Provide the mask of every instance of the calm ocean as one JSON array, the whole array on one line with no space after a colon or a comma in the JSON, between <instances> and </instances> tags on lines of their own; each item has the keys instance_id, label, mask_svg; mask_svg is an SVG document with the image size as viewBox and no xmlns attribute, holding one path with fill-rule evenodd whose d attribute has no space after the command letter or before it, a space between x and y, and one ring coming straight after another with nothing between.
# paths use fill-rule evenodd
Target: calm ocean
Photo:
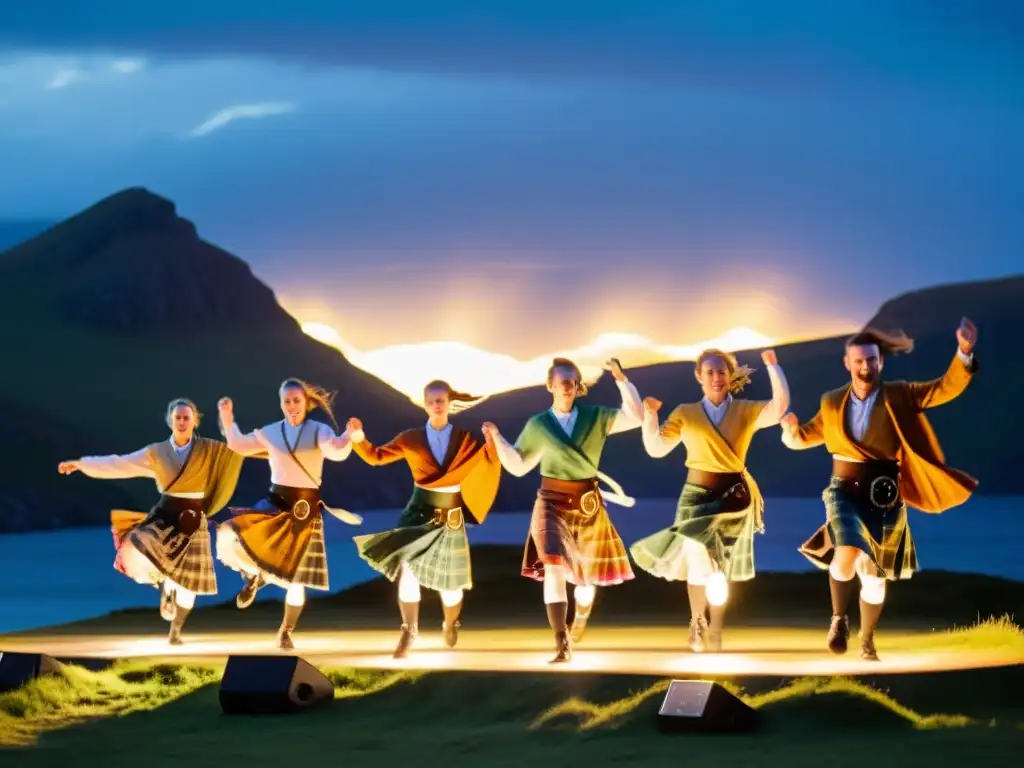
<instances>
[{"instance_id":1,"label":"calm ocean","mask_svg":"<svg viewBox=\"0 0 1024 768\"><path fill-rule=\"evenodd\" d=\"M112 535L107 527L40 533L0 535L0 633L94 617L122 608L155 606L156 590L136 584L112 570ZM986 574L1024 581L1024 497L979 497L943 515L933 516L911 511L911 527L918 545L921 568ZM819 499L768 499L766 511L766 534L756 538L756 560L758 572L812 570L808 563L795 549L822 521L823 509ZM356 533L373 532L394 526L399 510L367 512L360 528L349 527L329 517L325 525L332 590L339 591L377 576L356 554L350 537ZM635 508L609 507L615 524L627 545L670 523L676 500L640 500ZM469 529L472 543L522 545L530 520L527 513L492 514L485 525ZM199 605L231 600L241 583L238 575L217 563L221 595L199 598ZM265 589L259 599L281 600L281 590Z\"/></svg>"}]
</instances>

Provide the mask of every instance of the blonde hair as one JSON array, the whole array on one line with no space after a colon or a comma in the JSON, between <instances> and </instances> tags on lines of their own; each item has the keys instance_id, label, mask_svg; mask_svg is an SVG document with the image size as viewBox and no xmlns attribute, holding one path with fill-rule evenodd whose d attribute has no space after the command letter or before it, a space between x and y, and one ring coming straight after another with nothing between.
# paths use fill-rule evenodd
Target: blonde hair
<instances>
[{"instance_id":1,"label":"blonde hair","mask_svg":"<svg viewBox=\"0 0 1024 768\"><path fill-rule=\"evenodd\" d=\"M572 371L578 388L578 396L585 396L588 392L587 384L584 382L581 370L573 361L566 358L557 357L553 359L552 363L548 370L546 380L547 385L550 386L553 380L556 369L568 370Z\"/></svg>"},{"instance_id":2,"label":"blonde hair","mask_svg":"<svg viewBox=\"0 0 1024 768\"><path fill-rule=\"evenodd\" d=\"M458 413L463 411L486 400L486 396L477 397L460 391L455 390L444 380L436 379L428 383L424 388L424 398L429 390L440 390L445 392L450 404L450 409L451 413Z\"/></svg>"},{"instance_id":3,"label":"blonde hair","mask_svg":"<svg viewBox=\"0 0 1024 768\"><path fill-rule=\"evenodd\" d=\"M340 431L332 408L332 404L335 394L325 389L296 378L288 378L280 384L279 395L283 395L286 389L298 389L302 390L306 403L306 410L307 414L319 407L328 415L336 433Z\"/></svg>"},{"instance_id":4,"label":"blonde hair","mask_svg":"<svg viewBox=\"0 0 1024 768\"><path fill-rule=\"evenodd\" d=\"M874 345L878 346L881 355L906 353L910 353L914 347L914 341L902 329L886 332L869 326L860 332L848 338L844 347L848 349L853 346L863 346Z\"/></svg>"},{"instance_id":5,"label":"blonde hair","mask_svg":"<svg viewBox=\"0 0 1024 768\"><path fill-rule=\"evenodd\" d=\"M198 408L194 402L187 398L177 398L170 401L166 409L165 416L165 422L171 427L171 418L175 409L179 407L187 407L192 410L195 424L194 425L197 429L201 420L201 414Z\"/></svg>"},{"instance_id":6,"label":"blonde hair","mask_svg":"<svg viewBox=\"0 0 1024 768\"><path fill-rule=\"evenodd\" d=\"M697 380L701 382L701 367L708 359L719 358L725 362L729 377L728 389L730 393L738 395L751 380L750 375L754 369L739 365L735 357L728 353L718 349L707 349L702 352L696 361L694 373Z\"/></svg>"}]
</instances>

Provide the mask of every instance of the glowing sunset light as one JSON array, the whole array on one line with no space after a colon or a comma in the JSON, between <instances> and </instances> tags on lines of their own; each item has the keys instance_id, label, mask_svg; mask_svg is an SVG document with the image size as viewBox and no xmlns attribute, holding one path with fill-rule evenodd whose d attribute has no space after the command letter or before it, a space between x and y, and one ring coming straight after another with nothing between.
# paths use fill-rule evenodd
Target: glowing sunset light
<instances>
[{"instance_id":1,"label":"glowing sunset light","mask_svg":"<svg viewBox=\"0 0 1024 768\"><path fill-rule=\"evenodd\" d=\"M526 360L487 351L460 342L438 341L395 345L364 351L348 345L331 325L317 322L304 322L301 327L307 335L340 350L351 363L383 380L418 404L422 397L422 387L430 380L438 378L446 380L455 388L482 396L536 385L543 381L552 358L556 356L568 357L578 363L589 381L597 380L602 371L602 365L610 357L617 356L626 367L695 359L703 349L714 347L729 351L761 348L773 345L773 339L744 327L734 328L717 337L689 345L660 345L643 336L624 333L604 333L589 344L573 349L558 350Z\"/></svg>"}]
</instances>

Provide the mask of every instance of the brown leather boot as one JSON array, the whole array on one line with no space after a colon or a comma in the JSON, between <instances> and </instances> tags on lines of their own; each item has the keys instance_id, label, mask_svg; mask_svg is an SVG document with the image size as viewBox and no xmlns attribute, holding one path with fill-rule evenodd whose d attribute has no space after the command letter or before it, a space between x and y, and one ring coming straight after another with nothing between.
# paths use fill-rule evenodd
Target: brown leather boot
<instances>
[{"instance_id":1,"label":"brown leather boot","mask_svg":"<svg viewBox=\"0 0 1024 768\"><path fill-rule=\"evenodd\" d=\"M409 603L400 601L399 605L401 611L403 622L401 627L402 633L395 651L393 657L397 659L406 658L418 634L419 602Z\"/></svg>"},{"instance_id":2,"label":"brown leather boot","mask_svg":"<svg viewBox=\"0 0 1024 768\"><path fill-rule=\"evenodd\" d=\"M181 636L183 627L190 613L190 609L183 608L182 606L175 604L174 616L169 630L168 641L170 645L182 645L183 641Z\"/></svg>"},{"instance_id":3,"label":"brown leather boot","mask_svg":"<svg viewBox=\"0 0 1024 768\"><path fill-rule=\"evenodd\" d=\"M879 658L873 642L874 632L882 611L882 604L872 604L860 599L860 624L859 637L861 645L860 657L865 660L878 661Z\"/></svg>"},{"instance_id":4,"label":"brown leather boot","mask_svg":"<svg viewBox=\"0 0 1024 768\"><path fill-rule=\"evenodd\" d=\"M265 583L260 573L255 576L247 577L243 586L236 596L236 606L240 609L244 609L250 606L254 601L258 591Z\"/></svg>"},{"instance_id":5,"label":"brown leather boot","mask_svg":"<svg viewBox=\"0 0 1024 768\"><path fill-rule=\"evenodd\" d=\"M462 600L454 606L450 606L444 605L444 620L443 627L445 644L450 648L454 648L458 640L458 631L461 626L459 619L462 608Z\"/></svg>"},{"instance_id":6,"label":"brown leather boot","mask_svg":"<svg viewBox=\"0 0 1024 768\"><path fill-rule=\"evenodd\" d=\"M554 631L556 650L556 654L550 663L562 663L570 661L572 655L570 634L567 630L567 602L546 604L549 623Z\"/></svg>"},{"instance_id":7,"label":"brown leather boot","mask_svg":"<svg viewBox=\"0 0 1024 768\"><path fill-rule=\"evenodd\" d=\"M280 627L277 639L278 647L282 650L290 650L294 649L294 645L292 637L292 633L297 625L297 621L303 610L304 606L295 606L286 603L284 609L284 615L282 623Z\"/></svg>"}]
</instances>

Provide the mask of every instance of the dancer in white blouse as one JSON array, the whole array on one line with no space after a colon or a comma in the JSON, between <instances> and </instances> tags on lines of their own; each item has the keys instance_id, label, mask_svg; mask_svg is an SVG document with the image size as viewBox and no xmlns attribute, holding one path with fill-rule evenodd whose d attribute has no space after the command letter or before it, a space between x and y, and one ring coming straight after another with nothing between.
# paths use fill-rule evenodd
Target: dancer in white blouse
<instances>
[{"instance_id":1,"label":"dancer in white blouse","mask_svg":"<svg viewBox=\"0 0 1024 768\"><path fill-rule=\"evenodd\" d=\"M252 603L259 588L268 582L286 589L284 616L277 638L281 649L293 649L292 633L305 603L305 587L328 591L329 585L323 530L322 509L349 524L358 525L362 518L347 511L328 507L321 499L320 492L324 459L343 462L352 451L349 432L338 435L328 392L292 377L281 384L280 398L284 419L243 435L234 419L232 400L224 397L219 404L221 426L230 447L242 455L268 455L271 472L271 487L266 496L250 508L231 508L234 517L217 528L217 556L225 564L241 573L246 580L235 601L239 608L246 608ZM335 425L335 430L306 416L318 406L325 411Z\"/></svg>"}]
</instances>

